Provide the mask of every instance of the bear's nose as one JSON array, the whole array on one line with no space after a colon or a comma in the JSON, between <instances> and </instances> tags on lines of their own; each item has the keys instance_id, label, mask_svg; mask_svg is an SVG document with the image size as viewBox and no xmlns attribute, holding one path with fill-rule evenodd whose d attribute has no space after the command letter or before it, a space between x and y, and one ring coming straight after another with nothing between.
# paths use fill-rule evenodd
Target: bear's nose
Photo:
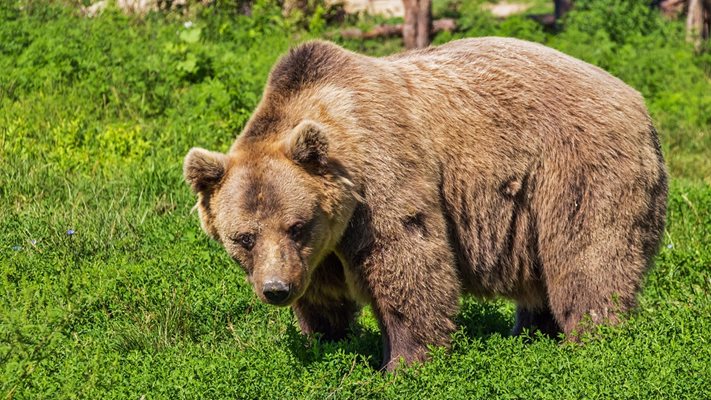
<instances>
[{"instance_id":1,"label":"bear's nose","mask_svg":"<svg viewBox=\"0 0 711 400\"><path fill-rule=\"evenodd\" d=\"M264 295L270 303L277 304L281 303L285 301L289 295L289 286L281 281L272 280L268 281L264 284L263 291Z\"/></svg>"}]
</instances>

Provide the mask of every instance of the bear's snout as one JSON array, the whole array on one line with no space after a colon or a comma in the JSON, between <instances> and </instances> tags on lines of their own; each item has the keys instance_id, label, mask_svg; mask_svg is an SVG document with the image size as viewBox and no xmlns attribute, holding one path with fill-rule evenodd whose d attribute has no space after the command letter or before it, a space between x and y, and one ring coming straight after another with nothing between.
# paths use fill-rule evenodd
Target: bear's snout
<instances>
[{"instance_id":1,"label":"bear's snout","mask_svg":"<svg viewBox=\"0 0 711 400\"><path fill-rule=\"evenodd\" d=\"M271 280L264 283L262 292L264 296L269 303L276 305L284 304L289 297L290 293L290 285L282 281L278 280Z\"/></svg>"}]
</instances>

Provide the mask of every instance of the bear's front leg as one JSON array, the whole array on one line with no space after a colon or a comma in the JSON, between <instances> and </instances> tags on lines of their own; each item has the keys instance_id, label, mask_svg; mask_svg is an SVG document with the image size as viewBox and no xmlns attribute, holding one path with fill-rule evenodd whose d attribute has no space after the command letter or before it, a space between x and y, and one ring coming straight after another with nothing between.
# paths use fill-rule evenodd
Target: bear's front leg
<instances>
[{"instance_id":1,"label":"bear's front leg","mask_svg":"<svg viewBox=\"0 0 711 400\"><path fill-rule=\"evenodd\" d=\"M349 296L340 260L332 253L319 265L313 274L312 281L306 293L291 306L296 316L303 334L321 334L325 340L338 340L345 337L360 308Z\"/></svg>"},{"instance_id":2,"label":"bear's front leg","mask_svg":"<svg viewBox=\"0 0 711 400\"><path fill-rule=\"evenodd\" d=\"M383 368L389 371L396 369L401 362L408 363L425 360L427 356L428 346L449 346L450 336L456 327L452 319L457 314L460 285L453 257L444 237L431 230L420 234L411 234L391 242L383 241L363 250L368 253L355 268L362 276L372 299L372 307L379 321L383 338Z\"/></svg>"}]
</instances>

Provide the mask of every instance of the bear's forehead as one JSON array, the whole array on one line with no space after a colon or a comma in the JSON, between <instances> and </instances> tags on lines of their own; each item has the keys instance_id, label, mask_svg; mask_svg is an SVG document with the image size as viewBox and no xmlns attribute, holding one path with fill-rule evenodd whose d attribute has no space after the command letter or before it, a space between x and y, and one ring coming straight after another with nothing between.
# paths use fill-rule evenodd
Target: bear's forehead
<instances>
[{"instance_id":1,"label":"bear's forehead","mask_svg":"<svg viewBox=\"0 0 711 400\"><path fill-rule=\"evenodd\" d=\"M306 213L312 205L312 198L298 168L287 161L275 160L262 160L242 164L238 163L231 167L226 180L221 190L222 203L225 211L238 214L237 218L250 219L260 219L281 218Z\"/></svg>"},{"instance_id":2,"label":"bear's forehead","mask_svg":"<svg viewBox=\"0 0 711 400\"><path fill-rule=\"evenodd\" d=\"M254 214L260 211L264 213L271 214L277 213L283 208L282 199L283 190L281 191L276 187L275 183L270 175L248 170L242 177L240 181L241 189L240 209L249 214Z\"/></svg>"}]
</instances>

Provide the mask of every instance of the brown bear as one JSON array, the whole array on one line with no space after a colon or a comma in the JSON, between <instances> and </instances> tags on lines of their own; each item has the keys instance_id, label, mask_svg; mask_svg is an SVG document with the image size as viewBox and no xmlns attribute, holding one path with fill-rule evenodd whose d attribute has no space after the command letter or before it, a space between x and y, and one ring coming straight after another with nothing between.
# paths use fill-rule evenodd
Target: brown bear
<instances>
[{"instance_id":1,"label":"brown bear","mask_svg":"<svg viewBox=\"0 0 711 400\"><path fill-rule=\"evenodd\" d=\"M518 305L514 335L526 330L573 335L588 321L613 323L635 304L636 293L658 247L665 225L667 178L659 140L640 94L605 71L539 44L505 38L481 38L456 41L440 46L378 58L359 55L327 42L315 41L300 45L281 58L272 71L259 106L227 154L193 148L184 159L184 176L197 195L201 225L241 265L261 301L292 307L303 333L318 333L329 339L343 338L362 304L370 305L380 324L384 345L384 367L425 359L428 345L448 345L461 293L512 299Z\"/></svg>"}]
</instances>

